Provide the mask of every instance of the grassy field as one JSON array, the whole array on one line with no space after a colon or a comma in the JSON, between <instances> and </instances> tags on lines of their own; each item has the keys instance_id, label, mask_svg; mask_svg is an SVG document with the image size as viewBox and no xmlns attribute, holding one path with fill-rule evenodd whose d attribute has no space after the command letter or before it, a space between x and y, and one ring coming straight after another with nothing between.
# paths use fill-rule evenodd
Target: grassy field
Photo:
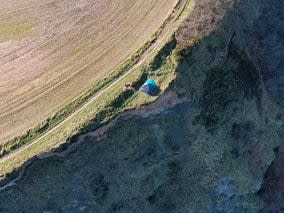
<instances>
[{"instance_id":1,"label":"grassy field","mask_svg":"<svg viewBox=\"0 0 284 213\"><path fill-rule=\"evenodd\" d=\"M177 0L137 1L91 1L87 0L81 1L39 1L25 0L8 2L0 0L0 17L5 17L5 22L1 21L1 28L0 77L0 142L2 143L24 133L29 129L44 121L48 117L52 116L61 108L88 90L96 82L100 81L123 61L132 54L148 40L169 15L176 4ZM21 18L15 20L16 16Z\"/></svg>"},{"instance_id":2,"label":"grassy field","mask_svg":"<svg viewBox=\"0 0 284 213\"><path fill-rule=\"evenodd\" d=\"M89 101L85 105L54 128L49 131L38 138L20 152L7 157L8 158L1 159L0 166L0 175L2 176L16 168L33 156L56 147L70 140L71 136L82 131L86 131L86 128L94 128L106 121L122 110L129 108L137 107L143 104L148 103L156 99L158 97L148 97L144 94L138 93L131 94L124 103L125 99L118 107L109 108L107 113L103 115L103 119L100 120L94 125L90 123L94 117L98 117L112 104L117 102L123 92L122 90L122 86L126 82L133 81L137 81L147 73L151 76L152 75L160 84L162 91L167 87L169 82L174 78L174 67L173 60L166 59L166 56L171 53L164 50L168 48L162 48L164 43L168 41L167 45L170 45L174 49L172 34L183 19L190 11L193 5L193 1L185 1L187 7L183 8L174 8L179 10L179 13L172 17L169 25L165 24L158 30L159 37L156 32L150 41L150 43L156 42L157 43L150 52L147 52L147 57L140 61L137 66L133 67L131 72L120 78L111 87L106 89L97 97L96 96ZM120 66L120 68L128 64L129 60L133 59L134 55L127 61ZM164 64L164 60L169 62Z\"/></svg>"}]
</instances>

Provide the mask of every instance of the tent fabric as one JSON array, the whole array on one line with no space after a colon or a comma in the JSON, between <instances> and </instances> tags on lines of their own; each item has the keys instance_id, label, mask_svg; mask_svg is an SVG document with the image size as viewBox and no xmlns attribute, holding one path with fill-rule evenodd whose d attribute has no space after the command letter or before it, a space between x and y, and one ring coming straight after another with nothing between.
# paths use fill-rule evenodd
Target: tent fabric
<instances>
[{"instance_id":1,"label":"tent fabric","mask_svg":"<svg viewBox=\"0 0 284 213\"><path fill-rule=\"evenodd\" d=\"M150 79L149 79L141 86L140 90L148 94L149 95L150 95L154 92L157 87L157 85L154 80Z\"/></svg>"},{"instance_id":2,"label":"tent fabric","mask_svg":"<svg viewBox=\"0 0 284 213\"><path fill-rule=\"evenodd\" d=\"M144 84L141 88L142 91L148 94L151 94L155 89L156 88L152 85L148 84Z\"/></svg>"},{"instance_id":3,"label":"tent fabric","mask_svg":"<svg viewBox=\"0 0 284 213\"><path fill-rule=\"evenodd\" d=\"M149 84L154 86L157 87L157 85L154 80L150 79L149 78L146 82L146 84Z\"/></svg>"}]
</instances>

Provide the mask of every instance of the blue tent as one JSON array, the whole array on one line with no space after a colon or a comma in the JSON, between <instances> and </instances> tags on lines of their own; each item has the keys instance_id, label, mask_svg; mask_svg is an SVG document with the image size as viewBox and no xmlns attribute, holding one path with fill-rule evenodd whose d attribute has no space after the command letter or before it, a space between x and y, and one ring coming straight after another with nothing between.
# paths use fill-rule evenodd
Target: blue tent
<instances>
[{"instance_id":1,"label":"blue tent","mask_svg":"<svg viewBox=\"0 0 284 213\"><path fill-rule=\"evenodd\" d=\"M148 79L140 88L140 90L144 92L149 95L153 94L153 93L157 88L158 87L154 80L150 79Z\"/></svg>"},{"instance_id":2,"label":"blue tent","mask_svg":"<svg viewBox=\"0 0 284 213\"><path fill-rule=\"evenodd\" d=\"M146 84L153 85L151 86L157 87L157 85L154 80L150 79L147 79Z\"/></svg>"}]
</instances>

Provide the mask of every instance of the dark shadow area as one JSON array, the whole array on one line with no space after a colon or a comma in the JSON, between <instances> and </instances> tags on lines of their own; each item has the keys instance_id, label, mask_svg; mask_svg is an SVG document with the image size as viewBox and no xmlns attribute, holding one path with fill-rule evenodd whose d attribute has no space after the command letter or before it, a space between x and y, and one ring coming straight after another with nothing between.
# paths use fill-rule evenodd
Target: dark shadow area
<instances>
[{"instance_id":1,"label":"dark shadow area","mask_svg":"<svg viewBox=\"0 0 284 213\"><path fill-rule=\"evenodd\" d=\"M161 89L158 87L154 89L154 91L147 95L152 96L159 96L161 93Z\"/></svg>"},{"instance_id":2,"label":"dark shadow area","mask_svg":"<svg viewBox=\"0 0 284 213\"><path fill-rule=\"evenodd\" d=\"M282 128L282 130L280 134L280 139L281 143L280 146L275 149L276 158L271 164L265 173L263 183L261 188L258 192L258 195L262 197L266 204L265 208L260 212L262 213L271 212L275 212L279 213L284 211L284 166L283 168L284 162L284 128Z\"/></svg>"},{"instance_id":3,"label":"dark shadow area","mask_svg":"<svg viewBox=\"0 0 284 213\"><path fill-rule=\"evenodd\" d=\"M265 98L277 105L283 103L284 86L283 81L284 72L283 65L284 48L283 31L283 1L276 0L248 1L238 1L220 23L219 27L210 34L201 39L189 48L184 48L181 52L183 61L179 64L176 84L177 88L187 88L187 94L201 109L200 113L193 122L203 124L212 135L219 129L221 125L228 122L246 107L247 99L256 102L260 118L274 119L272 109L267 108L264 113L263 93L265 89L269 94ZM283 148L281 144L282 151L278 151L277 158L264 174L264 182L258 193L264 201L265 208L260 212L284 212L284 185ZM258 163L252 163L249 156L248 160L252 165L252 170L258 167L267 166L263 161L265 152L270 151L274 148L271 144L269 150L251 151L266 141L260 141L253 145L249 139L256 126L254 122L249 121L249 127L243 123L234 123L232 128L243 126L236 134L231 134L236 142L232 146L231 154L238 159L244 142L251 147L247 152ZM188 27L184 24L178 39L187 42L195 38L195 24L188 20ZM210 24L215 21L209 18L203 22L199 19L203 27L211 29ZM283 140L283 133L279 138L282 144ZM203 84L197 84L202 78ZM260 169L259 174L264 173ZM267 129L262 131L271 131Z\"/></svg>"},{"instance_id":4,"label":"dark shadow area","mask_svg":"<svg viewBox=\"0 0 284 213\"><path fill-rule=\"evenodd\" d=\"M166 59L172 52L175 48L177 44L175 37L174 37L170 39L170 43L169 41L166 45L165 44L162 48L157 54L154 58L152 62L150 63L150 67L148 67L152 70L156 70L160 68L166 60Z\"/></svg>"}]
</instances>

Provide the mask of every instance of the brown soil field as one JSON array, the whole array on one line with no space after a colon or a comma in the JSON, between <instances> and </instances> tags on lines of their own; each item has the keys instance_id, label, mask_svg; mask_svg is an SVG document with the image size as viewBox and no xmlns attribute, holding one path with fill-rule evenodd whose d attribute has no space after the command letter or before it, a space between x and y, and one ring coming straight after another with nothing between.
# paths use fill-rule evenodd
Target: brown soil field
<instances>
[{"instance_id":1,"label":"brown soil field","mask_svg":"<svg viewBox=\"0 0 284 213\"><path fill-rule=\"evenodd\" d=\"M0 108L0 144L19 135L43 121L69 102L77 97L109 73L123 61L141 47L155 32L168 16L178 1L174 0L161 0L149 1L139 0L135 1L127 0L122 1L116 0L95 1L91 0L50 0L46 1L40 0L14 0L8 1L0 0Z\"/></svg>"}]
</instances>

